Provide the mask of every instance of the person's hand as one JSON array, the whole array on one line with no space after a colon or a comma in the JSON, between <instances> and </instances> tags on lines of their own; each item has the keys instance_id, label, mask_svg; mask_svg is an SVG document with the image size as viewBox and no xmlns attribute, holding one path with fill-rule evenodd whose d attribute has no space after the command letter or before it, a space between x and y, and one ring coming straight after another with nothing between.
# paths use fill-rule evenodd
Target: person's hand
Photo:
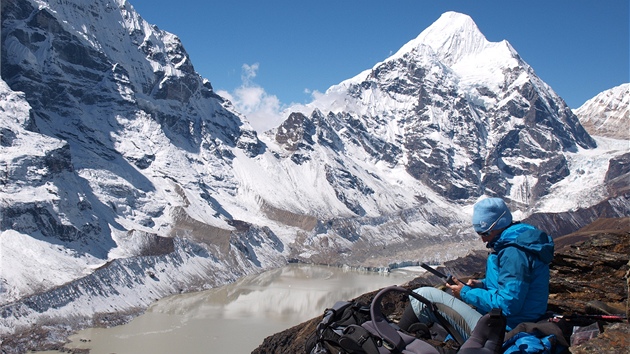
<instances>
[{"instance_id":1,"label":"person's hand","mask_svg":"<svg viewBox=\"0 0 630 354\"><path fill-rule=\"evenodd\" d=\"M452 277L452 279L455 283L455 285L453 285L446 283L446 286L452 291L453 295L454 296L459 299L460 299L460 297L461 289L466 285L460 281L455 277Z\"/></svg>"},{"instance_id":2,"label":"person's hand","mask_svg":"<svg viewBox=\"0 0 630 354\"><path fill-rule=\"evenodd\" d=\"M466 284L467 285L473 288L479 288L483 287L483 282L477 279L469 279Z\"/></svg>"}]
</instances>

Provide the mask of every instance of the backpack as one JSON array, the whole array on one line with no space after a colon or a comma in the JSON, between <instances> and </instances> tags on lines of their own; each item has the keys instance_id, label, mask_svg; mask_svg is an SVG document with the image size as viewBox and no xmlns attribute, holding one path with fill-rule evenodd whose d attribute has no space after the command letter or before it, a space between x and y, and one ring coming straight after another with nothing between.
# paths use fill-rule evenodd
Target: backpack
<instances>
[{"instance_id":1,"label":"backpack","mask_svg":"<svg viewBox=\"0 0 630 354\"><path fill-rule=\"evenodd\" d=\"M446 319L437 312L437 308L430 301L410 290L396 286L391 286L383 289L376 294L369 307L365 304L355 302L339 301L333 307L325 310L323 317L316 330L307 340L305 347L307 354L386 354L393 353L416 354L440 354L437 348L429 343L401 330L394 324L389 322L382 313L381 302L385 295L390 292L400 292L413 297L422 302L430 309L434 311L444 331L434 331L446 333L446 337L457 342L457 349L464 341Z\"/></svg>"},{"instance_id":2,"label":"backpack","mask_svg":"<svg viewBox=\"0 0 630 354\"><path fill-rule=\"evenodd\" d=\"M506 320L500 309L493 309L479 320L468 339L464 342L460 335L440 313L432 302L410 290L392 285L379 291L369 306L363 303L342 301L336 303L333 308L327 309L315 332L306 340L306 354L388 354L392 353L413 354L441 354L448 353L469 354L534 353L554 354L564 352L568 346L562 327L555 323L544 320L537 323L521 323L509 333L505 334ZM401 292L422 302L431 310L440 323L430 330L432 336L423 340L401 330L394 324L387 321L381 310L381 301L387 293L392 291ZM454 342L455 346L438 345L450 340Z\"/></svg>"},{"instance_id":3,"label":"backpack","mask_svg":"<svg viewBox=\"0 0 630 354\"><path fill-rule=\"evenodd\" d=\"M307 354L327 354L335 352L341 353L341 348L339 341L345 329L351 325L360 325L369 320L370 320L370 310L369 306L363 303L352 301L337 301L332 308L327 308L324 313L322 320L318 323L316 330L307 340L305 346Z\"/></svg>"}]
</instances>

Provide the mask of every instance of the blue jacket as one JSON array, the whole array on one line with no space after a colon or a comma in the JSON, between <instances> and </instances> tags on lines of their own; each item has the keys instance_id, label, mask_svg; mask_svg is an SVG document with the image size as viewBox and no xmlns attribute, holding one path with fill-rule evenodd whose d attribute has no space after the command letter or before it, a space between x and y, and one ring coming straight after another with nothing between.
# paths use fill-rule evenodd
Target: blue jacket
<instances>
[{"instance_id":1,"label":"blue jacket","mask_svg":"<svg viewBox=\"0 0 630 354\"><path fill-rule=\"evenodd\" d=\"M522 223L516 223L505 229L500 236L487 245L495 250L487 259L486 278L482 280L483 288L473 288L469 286L464 286L460 294L462 300L473 306L482 314L488 313L492 308L500 308L507 317L507 326L509 330L522 322L534 322L538 320L546 313L549 293L549 265L554 255L554 244L552 238L545 233L530 225Z\"/></svg>"}]
</instances>

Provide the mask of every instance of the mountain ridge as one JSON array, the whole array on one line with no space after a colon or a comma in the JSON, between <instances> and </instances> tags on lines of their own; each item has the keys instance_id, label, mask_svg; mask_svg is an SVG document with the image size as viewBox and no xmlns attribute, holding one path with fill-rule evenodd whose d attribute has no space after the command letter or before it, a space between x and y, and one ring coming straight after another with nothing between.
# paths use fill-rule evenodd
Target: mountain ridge
<instances>
[{"instance_id":1,"label":"mountain ridge","mask_svg":"<svg viewBox=\"0 0 630 354\"><path fill-rule=\"evenodd\" d=\"M413 54L377 64L359 80L338 85L304 110L296 110L277 128L258 136L240 113L195 72L179 38L145 22L125 0L45 2L30 0L2 2L2 139L2 221L0 291L0 337L5 337L45 320L58 324L75 315L76 326L90 326L97 316L112 316L144 307L155 298L212 287L292 261L380 268L421 260L439 262L457 257L480 245L468 224L473 201L484 195L504 195L517 217L541 214L541 221L562 224L558 229L569 230L592 220L597 205L615 216L630 214L623 182L629 171L619 147L624 141L591 139L560 98L516 55L508 54L502 73L510 85L499 86L495 77L475 84L439 59L432 47L423 44ZM466 56L466 65L483 62L482 51ZM470 26L471 17L450 13ZM556 214L568 220L553 220Z\"/></svg>"},{"instance_id":2,"label":"mountain ridge","mask_svg":"<svg viewBox=\"0 0 630 354\"><path fill-rule=\"evenodd\" d=\"M588 130L590 134L595 135L626 140L630 140L630 129L622 129L630 124L630 83L627 83L611 88L600 93L594 97L588 100L581 106L573 111L580 119L581 124Z\"/></svg>"},{"instance_id":3,"label":"mountain ridge","mask_svg":"<svg viewBox=\"0 0 630 354\"><path fill-rule=\"evenodd\" d=\"M453 62L452 67L442 61L430 45L419 43L420 39L432 42L431 35L436 34L440 40L450 37L441 30L446 19L467 23L473 22L468 16L450 12L394 55L372 69L332 87L308 105L299 107L302 114L308 117L309 111L331 112L338 115L348 115L364 130L376 126L373 136L386 137L386 142L401 148L391 160L402 160L407 172L437 193L451 200L469 200L486 193L506 195L518 202L533 203L558 179L549 179L549 174L566 171L567 162L563 151L575 151L579 148L592 149L597 144L580 125L577 118L551 88L540 80L533 71L511 48L507 42L495 43L487 42L472 23L474 30L469 37L482 38L471 53L464 54L460 49L448 47L458 52L464 63ZM541 160L535 164L518 162L521 157ZM522 186L514 179L533 174L533 179L525 180ZM509 49L501 56L495 56L497 47ZM448 185L439 186L433 180L447 181ZM492 191L486 190L485 184L495 186ZM488 56L494 58L490 65L486 64ZM491 71L485 72L480 67Z\"/></svg>"}]
</instances>

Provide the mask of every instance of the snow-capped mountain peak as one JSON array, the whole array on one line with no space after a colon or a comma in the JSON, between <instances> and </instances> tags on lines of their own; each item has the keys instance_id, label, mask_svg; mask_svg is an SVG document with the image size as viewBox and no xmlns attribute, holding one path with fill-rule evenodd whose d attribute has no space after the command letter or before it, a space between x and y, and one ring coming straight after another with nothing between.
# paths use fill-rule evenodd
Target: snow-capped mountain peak
<instances>
[{"instance_id":1,"label":"snow-capped mountain peak","mask_svg":"<svg viewBox=\"0 0 630 354\"><path fill-rule=\"evenodd\" d=\"M244 275L283 265L290 261L381 267L421 260L441 261L461 255L480 245L468 222L472 203L487 194L506 198L517 215L527 215L543 201L559 210L602 202L608 195L602 181L609 160L598 152L590 155L598 169L580 168L580 154L597 146L565 104L505 42L489 43L468 16L449 12L395 55L331 89L301 111L290 112L281 126L259 137L239 113L196 73L178 37L146 23L125 0L60 1L12 0L2 5L2 80L0 94L0 166L4 166L0 179L0 259L9 260L0 266L0 339L32 333L29 327L37 322L59 323L68 331L66 316L79 326L89 324L95 313L123 312L143 308L160 296L224 284ZM608 177L611 181L623 177L625 162L621 159ZM571 197L554 204L554 191L572 189ZM586 174L596 186L578 187ZM620 213L628 209L628 203L619 203Z\"/></svg>"},{"instance_id":2,"label":"snow-capped mountain peak","mask_svg":"<svg viewBox=\"0 0 630 354\"><path fill-rule=\"evenodd\" d=\"M384 72L389 73L390 81L400 81L406 76L415 74L406 72L416 67L421 68L425 71L423 80L430 84L457 86L462 95L480 98L480 105L491 99L487 94L479 97L478 90L498 92L504 89L506 73L511 72L511 80L518 84L534 79L542 90L549 90L525 62L521 60L517 53L507 41L489 42L481 32L470 16L455 12L447 12L415 38L404 45L394 54L383 61L351 78L329 88L324 96L320 96L311 104L297 109L305 113L314 108L324 111L354 111L358 114L387 114L381 110L389 110L393 106L408 106L414 103L399 96L371 94L371 103L366 102L364 98L360 98L364 103L357 103L357 95L345 95L349 91L353 91L352 87L365 86L377 75L384 77Z\"/></svg>"},{"instance_id":3,"label":"snow-capped mountain peak","mask_svg":"<svg viewBox=\"0 0 630 354\"><path fill-rule=\"evenodd\" d=\"M474 21L467 15L455 12L446 12L439 19L426 29L420 33L420 35L406 44L389 59L399 58L415 50L421 46L429 46L437 54L441 61L450 66L456 63L466 56L477 54L485 49L490 43L480 31Z\"/></svg>"},{"instance_id":4,"label":"snow-capped mountain peak","mask_svg":"<svg viewBox=\"0 0 630 354\"><path fill-rule=\"evenodd\" d=\"M350 140L370 141L370 145L376 144L375 139L365 139L368 135L380 139L379 145L392 145L386 150L396 155L383 156L367 151L371 158L395 161L414 177L430 187L433 191L449 199L468 199L481 194L496 193L527 204L535 202L552 185L568 173L566 160L561 151L596 147L595 142L586 132L561 98L539 78L506 41L488 42L469 16L449 11L394 55L353 78L332 87L301 111L306 116L310 111L331 112L338 116L347 116L360 123L367 132ZM525 156L537 156L533 165Z\"/></svg>"},{"instance_id":5,"label":"snow-capped mountain peak","mask_svg":"<svg viewBox=\"0 0 630 354\"><path fill-rule=\"evenodd\" d=\"M602 92L586 102L574 111L579 118L582 125L593 135L630 140L630 83L626 83Z\"/></svg>"}]
</instances>

